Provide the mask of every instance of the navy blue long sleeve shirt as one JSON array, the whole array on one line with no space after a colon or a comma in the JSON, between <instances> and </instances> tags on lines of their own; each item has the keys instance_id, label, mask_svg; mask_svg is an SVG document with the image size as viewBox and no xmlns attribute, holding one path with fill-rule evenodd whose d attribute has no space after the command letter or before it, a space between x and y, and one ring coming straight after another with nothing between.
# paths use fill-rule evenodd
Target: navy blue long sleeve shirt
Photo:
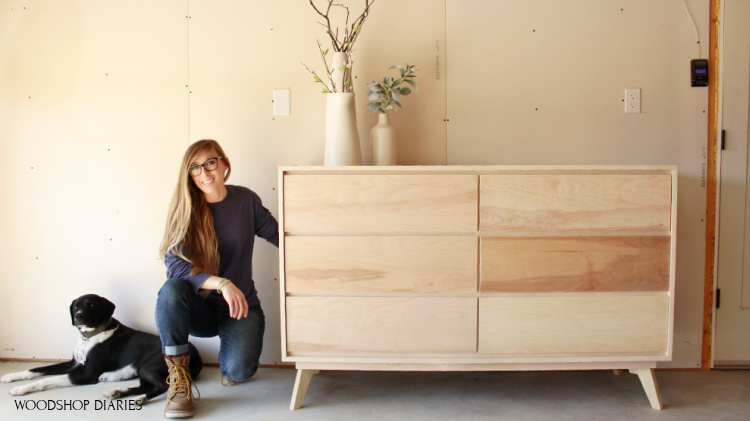
<instances>
[{"instance_id":1,"label":"navy blue long sleeve shirt","mask_svg":"<svg viewBox=\"0 0 750 421\"><path fill-rule=\"evenodd\" d=\"M218 242L218 250L220 258L218 277L230 279L245 295L249 306L260 305L252 274L252 259L255 236L261 237L278 248L278 223L271 213L263 205L258 195L249 189L241 186L227 185L227 196L220 202L208 204L213 216L213 222ZM195 266L168 251L165 257L168 278L179 278L190 282L196 292L211 275L203 272L194 275L190 273ZM217 305L227 305L223 298L213 290L207 299Z\"/></svg>"}]
</instances>

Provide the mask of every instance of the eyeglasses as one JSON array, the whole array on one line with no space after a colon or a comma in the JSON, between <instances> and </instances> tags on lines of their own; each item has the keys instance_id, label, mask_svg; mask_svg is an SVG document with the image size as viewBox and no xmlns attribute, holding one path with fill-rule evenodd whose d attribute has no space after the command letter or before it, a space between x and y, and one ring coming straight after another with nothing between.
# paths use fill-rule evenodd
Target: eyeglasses
<instances>
[{"instance_id":1,"label":"eyeglasses","mask_svg":"<svg viewBox=\"0 0 750 421\"><path fill-rule=\"evenodd\" d=\"M195 177L199 176L204 168L208 171L212 171L218 168L218 160L224 157L214 157L216 158L211 158L202 164L192 164L189 168L189 172L191 176Z\"/></svg>"}]
</instances>

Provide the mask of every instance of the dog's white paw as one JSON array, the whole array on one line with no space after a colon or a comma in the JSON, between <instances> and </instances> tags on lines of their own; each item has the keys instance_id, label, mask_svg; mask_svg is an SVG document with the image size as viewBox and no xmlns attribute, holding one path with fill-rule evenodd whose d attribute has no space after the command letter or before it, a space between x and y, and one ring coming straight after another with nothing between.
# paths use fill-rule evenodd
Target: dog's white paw
<instances>
[{"instance_id":1,"label":"dog's white paw","mask_svg":"<svg viewBox=\"0 0 750 421\"><path fill-rule=\"evenodd\" d=\"M34 378L33 373L29 371L22 372L10 373L1 377L0 380L1 383L8 383L17 381L22 380L26 380Z\"/></svg>"},{"instance_id":2,"label":"dog's white paw","mask_svg":"<svg viewBox=\"0 0 750 421\"><path fill-rule=\"evenodd\" d=\"M138 372L132 364L118 370L110 372L106 372L100 375L98 379L99 382L113 382L127 380L135 378L138 376Z\"/></svg>"},{"instance_id":3,"label":"dog's white paw","mask_svg":"<svg viewBox=\"0 0 750 421\"><path fill-rule=\"evenodd\" d=\"M121 395L122 389L113 389L103 394L104 397L111 400L118 399Z\"/></svg>"},{"instance_id":4,"label":"dog's white paw","mask_svg":"<svg viewBox=\"0 0 750 421\"><path fill-rule=\"evenodd\" d=\"M31 392L30 388L26 386L21 386L14 388L9 391L9 394L13 396L20 396L25 395Z\"/></svg>"},{"instance_id":5,"label":"dog's white paw","mask_svg":"<svg viewBox=\"0 0 750 421\"><path fill-rule=\"evenodd\" d=\"M128 389L122 388L120 389L113 389L103 394L104 397L110 400L113 400L121 398L124 391ZM131 400L135 401L139 405L143 405L148 401L147 396L144 394L136 397Z\"/></svg>"},{"instance_id":6,"label":"dog's white paw","mask_svg":"<svg viewBox=\"0 0 750 421\"><path fill-rule=\"evenodd\" d=\"M61 375L49 377L29 383L28 384L11 389L10 394L17 396L23 395L34 392L38 392L56 388L67 387L73 385L67 375ZM37 374L36 372L31 374Z\"/></svg>"}]
</instances>

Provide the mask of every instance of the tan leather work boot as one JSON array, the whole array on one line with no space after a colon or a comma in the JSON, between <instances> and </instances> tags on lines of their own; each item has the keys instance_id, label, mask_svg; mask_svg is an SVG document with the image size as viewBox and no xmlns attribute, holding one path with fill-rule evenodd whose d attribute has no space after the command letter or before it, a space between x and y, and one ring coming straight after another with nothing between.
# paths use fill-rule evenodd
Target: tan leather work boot
<instances>
[{"instance_id":1,"label":"tan leather work boot","mask_svg":"<svg viewBox=\"0 0 750 421\"><path fill-rule=\"evenodd\" d=\"M167 392L167 401L164 413L165 418L180 418L191 417L194 415L193 406L193 399L200 400L200 395L198 389L198 397L193 398L192 393L193 381L190 374L189 363L189 353L175 356L164 355L169 371L167 382L169 388Z\"/></svg>"}]
</instances>

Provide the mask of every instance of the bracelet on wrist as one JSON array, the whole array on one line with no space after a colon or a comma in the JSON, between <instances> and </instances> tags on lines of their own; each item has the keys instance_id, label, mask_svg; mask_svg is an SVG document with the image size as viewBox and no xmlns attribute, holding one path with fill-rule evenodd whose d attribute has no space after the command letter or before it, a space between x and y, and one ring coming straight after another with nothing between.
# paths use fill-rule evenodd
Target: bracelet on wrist
<instances>
[{"instance_id":1,"label":"bracelet on wrist","mask_svg":"<svg viewBox=\"0 0 750 421\"><path fill-rule=\"evenodd\" d=\"M231 282L229 279L223 278L219 283L216 290L218 292L216 293L222 294L222 287Z\"/></svg>"}]
</instances>

